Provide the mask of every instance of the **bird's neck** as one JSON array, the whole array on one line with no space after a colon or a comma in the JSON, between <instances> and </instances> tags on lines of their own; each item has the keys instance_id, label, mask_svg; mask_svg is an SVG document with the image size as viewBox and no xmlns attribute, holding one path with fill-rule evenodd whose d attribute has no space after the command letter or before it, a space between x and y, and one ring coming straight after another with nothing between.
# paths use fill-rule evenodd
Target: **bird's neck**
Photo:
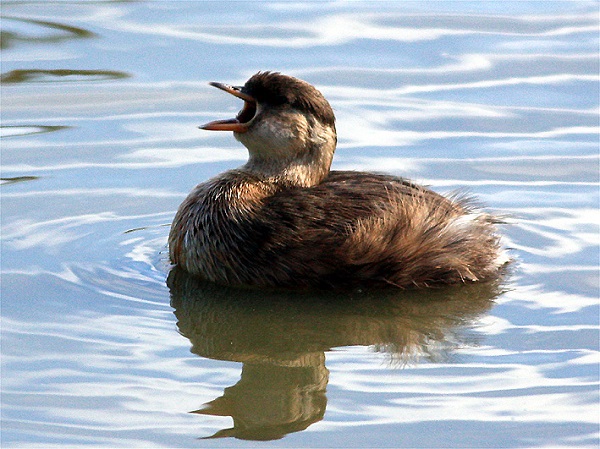
<instances>
[{"instance_id":1,"label":"bird's neck","mask_svg":"<svg viewBox=\"0 0 600 449\"><path fill-rule=\"evenodd\" d=\"M240 169L262 178L266 182L283 186L296 187L309 187L320 184L324 178L328 175L331 163L331 158L323 160L323 158L304 158L300 159L296 158L288 160L276 160L260 158L252 158Z\"/></svg>"},{"instance_id":2,"label":"bird's neck","mask_svg":"<svg viewBox=\"0 0 600 449\"><path fill-rule=\"evenodd\" d=\"M265 122L249 132L235 136L248 148L250 159L241 169L275 184L296 187L309 187L319 184L328 175L332 161L337 142L335 127L322 125L317 121L309 117L303 116L291 122L295 125L287 128L281 124Z\"/></svg>"}]
</instances>

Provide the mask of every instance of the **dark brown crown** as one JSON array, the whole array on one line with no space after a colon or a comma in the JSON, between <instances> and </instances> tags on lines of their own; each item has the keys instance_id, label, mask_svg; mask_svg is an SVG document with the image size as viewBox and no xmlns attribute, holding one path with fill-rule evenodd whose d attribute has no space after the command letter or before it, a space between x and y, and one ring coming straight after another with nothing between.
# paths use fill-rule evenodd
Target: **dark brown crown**
<instances>
[{"instance_id":1,"label":"dark brown crown","mask_svg":"<svg viewBox=\"0 0 600 449\"><path fill-rule=\"evenodd\" d=\"M320 122L327 125L334 127L335 117L333 111L329 103L319 91L314 87L306 82L293 77L284 75L278 72L265 72L259 72L254 75L247 81L241 91L255 98L258 103L274 106L288 105L300 111L314 115Z\"/></svg>"}]
</instances>

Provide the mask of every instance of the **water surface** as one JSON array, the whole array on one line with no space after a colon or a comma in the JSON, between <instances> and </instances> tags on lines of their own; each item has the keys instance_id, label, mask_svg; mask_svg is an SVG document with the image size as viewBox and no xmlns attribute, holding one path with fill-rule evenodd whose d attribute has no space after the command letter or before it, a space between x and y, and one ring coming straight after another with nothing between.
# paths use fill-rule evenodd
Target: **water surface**
<instances>
[{"instance_id":1,"label":"water surface","mask_svg":"<svg viewBox=\"0 0 600 449\"><path fill-rule=\"evenodd\" d=\"M598 443L598 233L598 2L232 2L4 1L2 11L2 447L510 447L596 447ZM339 143L333 168L382 171L410 177L443 193L466 188L490 210L510 217L503 232L515 262L501 283L423 292L365 292L298 295L235 291L204 284L171 270L165 252L168 227L178 205L195 184L244 162L247 152L228 134L199 131L197 125L236 113L240 102L207 85L208 80L240 84L257 70L280 70L317 85L336 112Z\"/></svg>"}]
</instances>

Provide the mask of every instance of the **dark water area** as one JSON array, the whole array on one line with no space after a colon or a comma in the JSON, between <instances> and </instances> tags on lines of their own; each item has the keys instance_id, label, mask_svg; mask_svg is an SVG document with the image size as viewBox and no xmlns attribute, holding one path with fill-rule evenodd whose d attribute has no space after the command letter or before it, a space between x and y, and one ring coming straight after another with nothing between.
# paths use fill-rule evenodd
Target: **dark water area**
<instances>
[{"instance_id":1,"label":"dark water area","mask_svg":"<svg viewBox=\"0 0 600 449\"><path fill-rule=\"evenodd\" d=\"M598 447L600 427L599 387L599 52L598 2L260 2L165 1L3 1L1 7L1 223L2 317L1 444L2 448L390 447ZM258 70L277 70L309 81L323 92L336 112L339 143L332 168L385 172L410 178L443 193L464 189L479 199L486 210L509 217L502 231L514 263L500 282L437 290L292 293L238 290L201 283L170 267L165 249L169 226L180 202L196 184L246 161L246 150L229 134L197 130L202 123L235 115L241 103L206 84L211 81L240 84Z\"/></svg>"}]
</instances>

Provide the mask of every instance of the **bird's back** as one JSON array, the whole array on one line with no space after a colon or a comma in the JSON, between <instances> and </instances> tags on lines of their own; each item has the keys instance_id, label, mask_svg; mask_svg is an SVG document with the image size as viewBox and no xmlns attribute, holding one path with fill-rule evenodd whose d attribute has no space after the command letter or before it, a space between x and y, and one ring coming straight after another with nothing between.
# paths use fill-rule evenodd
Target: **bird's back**
<instances>
[{"instance_id":1,"label":"bird's back","mask_svg":"<svg viewBox=\"0 0 600 449\"><path fill-rule=\"evenodd\" d=\"M246 204L239 199L260 188L262 181L237 171L219 180L203 185L185 201L177 215L170 239L171 258L192 273L216 282L231 284L294 287L344 287L382 285L419 286L480 280L492 276L498 269L500 249L492 217L477 212L465 199L448 199L428 189L397 177L357 172L332 171L322 183L308 188L280 188L264 191L264 195L248 195L253 200Z\"/></svg>"}]
</instances>

